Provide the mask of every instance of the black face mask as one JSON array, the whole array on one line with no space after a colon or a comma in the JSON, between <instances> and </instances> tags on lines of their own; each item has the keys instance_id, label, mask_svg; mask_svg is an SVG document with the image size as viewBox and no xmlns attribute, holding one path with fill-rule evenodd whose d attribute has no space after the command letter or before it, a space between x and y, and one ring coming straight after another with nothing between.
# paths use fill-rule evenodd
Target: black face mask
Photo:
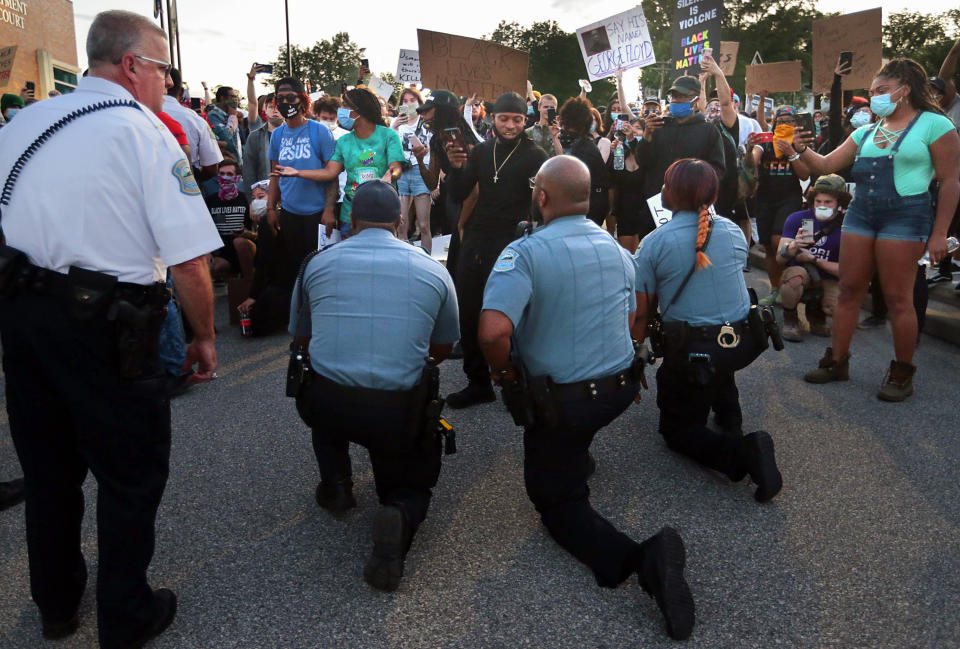
<instances>
[{"instance_id":1,"label":"black face mask","mask_svg":"<svg viewBox=\"0 0 960 649\"><path fill-rule=\"evenodd\" d=\"M279 113L285 118L291 118L297 115L299 108L299 104L294 104L283 102L278 102L276 105Z\"/></svg>"}]
</instances>

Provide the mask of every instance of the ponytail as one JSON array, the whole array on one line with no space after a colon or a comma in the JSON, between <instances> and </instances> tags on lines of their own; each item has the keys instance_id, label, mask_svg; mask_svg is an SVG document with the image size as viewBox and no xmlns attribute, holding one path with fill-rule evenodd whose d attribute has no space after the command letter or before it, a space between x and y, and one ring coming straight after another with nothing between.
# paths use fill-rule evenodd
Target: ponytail
<instances>
[{"instance_id":1,"label":"ponytail","mask_svg":"<svg viewBox=\"0 0 960 649\"><path fill-rule=\"evenodd\" d=\"M704 251L709 239L711 228L711 216L707 206L703 206L699 214L696 244L696 269L701 270L711 265L711 261Z\"/></svg>"}]
</instances>

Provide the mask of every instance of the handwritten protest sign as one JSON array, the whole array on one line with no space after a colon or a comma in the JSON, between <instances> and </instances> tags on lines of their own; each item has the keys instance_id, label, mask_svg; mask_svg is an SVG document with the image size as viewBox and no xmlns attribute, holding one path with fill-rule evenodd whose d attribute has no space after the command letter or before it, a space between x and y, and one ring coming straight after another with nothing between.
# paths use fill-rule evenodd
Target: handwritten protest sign
<instances>
[{"instance_id":1,"label":"handwritten protest sign","mask_svg":"<svg viewBox=\"0 0 960 649\"><path fill-rule=\"evenodd\" d=\"M676 0L674 16L672 53L673 63L672 67L674 76L687 75L698 75L700 71L699 62L706 48L717 49L720 45L721 30L722 0Z\"/></svg>"},{"instance_id":2,"label":"handwritten protest sign","mask_svg":"<svg viewBox=\"0 0 960 649\"><path fill-rule=\"evenodd\" d=\"M419 54L418 50L400 49L396 77L397 81L405 85L420 82L421 78L420 67Z\"/></svg>"},{"instance_id":3,"label":"handwritten protest sign","mask_svg":"<svg viewBox=\"0 0 960 649\"><path fill-rule=\"evenodd\" d=\"M15 45L2 48L0 48L0 87L5 87L9 82L16 53L18 46Z\"/></svg>"},{"instance_id":4,"label":"handwritten protest sign","mask_svg":"<svg viewBox=\"0 0 960 649\"><path fill-rule=\"evenodd\" d=\"M654 51L647 24L642 8L638 6L627 11L580 28L576 32L590 81L600 80L616 74L618 68L623 70L631 68L648 66L656 62Z\"/></svg>"},{"instance_id":5,"label":"handwritten protest sign","mask_svg":"<svg viewBox=\"0 0 960 649\"><path fill-rule=\"evenodd\" d=\"M488 41L426 30L417 29L422 84L427 87L448 90L456 95L469 97L474 94L492 100L504 92L513 91L525 96L529 61L528 53Z\"/></svg>"},{"instance_id":6,"label":"handwritten protest sign","mask_svg":"<svg viewBox=\"0 0 960 649\"><path fill-rule=\"evenodd\" d=\"M729 76L733 75L736 67L739 44L738 42L732 42L722 41L720 44L719 53L715 53L714 57L721 70L725 76Z\"/></svg>"},{"instance_id":7,"label":"handwritten protest sign","mask_svg":"<svg viewBox=\"0 0 960 649\"><path fill-rule=\"evenodd\" d=\"M765 90L770 93L796 91L801 90L801 69L802 65L799 60L746 66L746 93L759 92Z\"/></svg>"},{"instance_id":8,"label":"handwritten protest sign","mask_svg":"<svg viewBox=\"0 0 960 649\"><path fill-rule=\"evenodd\" d=\"M372 75L366 79L365 84L372 91L377 95L385 100L388 100L395 90L393 85L385 81L374 75Z\"/></svg>"},{"instance_id":9,"label":"handwritten protest sign","mask_svg":"<svg viewBox=\"0 0 960 649\"><path fill-rule=\"evenodd\" d=\"M656 227L658 228L670 221L672 219L673 213L662 205L662 193L658 193L658 194L647 199L648 206Z\"/></svg>"},{"instance_id":10,"label":"handwritten protest sign","mask_svg":"<svg viewBox=\"0 0 960 649\"><path fill-rule=\"evenodd\" d=\"M853 60L850 74L843 78L843 89L848 90L869 88L876 71L882 66L882 10L877 8L865 11L813 21L813 91L818 92L828 92L832 84L833 76L840 52L845 51L853 51Z\"/></svg>"}]
</instances>

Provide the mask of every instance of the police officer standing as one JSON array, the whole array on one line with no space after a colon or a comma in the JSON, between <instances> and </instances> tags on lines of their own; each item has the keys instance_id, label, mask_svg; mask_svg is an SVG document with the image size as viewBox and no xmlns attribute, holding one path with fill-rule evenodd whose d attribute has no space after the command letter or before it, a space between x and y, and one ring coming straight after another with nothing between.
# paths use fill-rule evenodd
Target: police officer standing
<instances>
[{"instance_id":1,"label":"police officer standing","mask_svg":"<svg viewBox=\"0 0 960 649\"><path fill-rule=\"evenodd\" d=\"M368 448L378 497L382 506L373 520L373 549L364 569L364 579L376 589L393 591L402 577L405 557L417 528L424 520L441 465L439 374L436 363L446 358L459 335L457 299L454 285L444 266L420 250L396 238L400 220L400 200L396 190L384 181L376 180L359 185L352 203L352 237L308 259L292 298L290 330L299 345L309 340L309 368L296 399L299 414L312 429L313 443L321 477L316 493L317 503L338 517L354 506L348 443L352 441Z\"/></svg>"},{"instance_id":2,"label":"police officer standing","mask_svg":"<svg viewBox=\"0 0 960 649\"><path fill-rule=\"evenodd\" d=\"M216 367L211 285L204 254L221 245L184 154L153 112L161 109L170 67L165 33L142 15L110 10L95 17L85 45L91 70L74 93L36 103L0 132L0 178L6 178L0 201L6 245L0 246L0 321L10 430L25 478L25 512L32 596L40 611L44 637L66 637L78 628L77 609L88 579L80 536L84 507L82 486L88 470L96 477L98 537L97 613L100 646L104 649L139 647L165 629L175 617L176 597L169 589L151 589L145 575L154 550L154 523L168 474L171 436L169 403L158 356L158 336L169 295L163 282L169 265L195 335L185 365L200 362L194 380L208 380Z\"/></svg>"},{"instance_id":3,"label":"police officer standing","mask_svg":"<svg viewBox=\"0 0 960 649\"><path fill-rule=\"evenodd\" d=\"M669 526L640 544L623 534L590 506L587 480L592 469L588 449L596 432L620 415L636 398L644 361L636 359L629 330L636 310L633 263L627 252L601 228L586 218L590 203L591 178L587 166L572 156L557 156L546 162L536 176L532 198L534 215L546 224L529 236L510 243L497 260L487 282L479 327L479 342L516 422L524 426L524 475L527 492L551 535L559 544L592 569L599 586L614 588L636 572L641 587L658 601L670 636L680 640L690 636L694 623L694 603L684 577L685 547L678 533Z\"/></svg>"},{"instance_id":4,"label":"police officer standing","mask_svg":"<svg viewBox=\"0 0 960 649\"><path fill-rule=\"evenodd\" d=\"M783 481L775 461L773 440L767 432L759 431L742 436L742 414L733 372L749 365L767 346L767 335L775 325L768 310L766 322L762 321L763 312L753 307L742 274L748 250L742 231L727 218L711 216L707 208L715 202L719 185L718 175L706 161L685 158L671 165L664 177L663 205L674 213L672 220L644 238L635 255L638 310L634 330L636 339L643 341L648 323L656 320L656 303L658 299L663 328L655 327L651 335L655 353L665 358L657 373L657 400L660 411L659 429L670 448L739 482L748 474L758 486L754 498L763 503L779 493ZM721 433L705 426L712 408Z\"/></svg>"}]
</instances>

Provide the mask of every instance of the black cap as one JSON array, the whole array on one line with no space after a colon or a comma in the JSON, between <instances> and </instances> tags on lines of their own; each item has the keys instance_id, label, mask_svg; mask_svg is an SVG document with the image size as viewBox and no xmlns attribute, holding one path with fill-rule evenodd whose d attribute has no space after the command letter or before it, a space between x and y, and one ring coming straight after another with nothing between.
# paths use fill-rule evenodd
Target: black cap
<instances>
[{"instance_id":1,"label":"black cap","mask_svg":"<svg viewBox=\"0 0 960 649\"><path fill-rule=\"evenodd\" d=\"M644 105L653 104L655 104L659 106L661 102L659 98L650 96L652 97L647 97L644 101Z\"/></svg>"},{"instance_id":2,"label":"black cap","mask_svg":"<svg viewBox=\"0 0 960 649\"><path fill-rule=\"evenodd\" d=\"M675 79L668 92L684 96L696 96L700 94L701 90L701 85L698 79L692 76L681 76Z\"/></svg>"},{"instance_id":3,"label":"black cap","mask_svg":"<svg viewBox=\"0 0 960 649\"><path fill-rule=\"evenodd\" d=\"M928 84L933 87L937 89L941 94L946 92L946 85L943 79L936 77L930 77L928 80Z\"/></svg>"},{"instance_id":4,"label":"black cap","mask_svg":"<svg viewBox=\"0 0 960 649\"><path fill-rule=\"evenodd\" d=\"M301 81L294 77L285 77L278 80L275 85L275 91L279 91L280 86L288 86L296 93L305 93L305 89Z\"/></svg>"},{"instance_id":5,"label":"black cap","mask_svg":"<svg viewBox=\"0 0 960 649\"><path fill-rule=\"evenodd\" d=\"M359 221L388 224L393 223L400 219L400 200L397 192L392 185L379 180L373 180L361 184L357 189L351 204L352 216Z\"/></svg>"},{"instance_id":6,"label":"black cap","mask_svg":"<svg viewBox=\"0 0 960 649\"><path fill-rule=\"evenodd\" d=\"M452 108L455 110L459 110L459 102L454 94L446 90L437 90L432 92L428 99L420 106L416 109L417 113L422 113L438 106L444 106Z\"/></svg>"},{"instance_id":7,"label":"black cap","mask_svg":"<svg viewBox=\"0 0 960 649\"><path fill-rule=\"evenodd\" d=\"M514 92L507 92L500 95L494 104L492 113L496 114L501 113L512 113L526 115L527 109L526 101L518 94Z\"/></svg>"}]
</instances>

